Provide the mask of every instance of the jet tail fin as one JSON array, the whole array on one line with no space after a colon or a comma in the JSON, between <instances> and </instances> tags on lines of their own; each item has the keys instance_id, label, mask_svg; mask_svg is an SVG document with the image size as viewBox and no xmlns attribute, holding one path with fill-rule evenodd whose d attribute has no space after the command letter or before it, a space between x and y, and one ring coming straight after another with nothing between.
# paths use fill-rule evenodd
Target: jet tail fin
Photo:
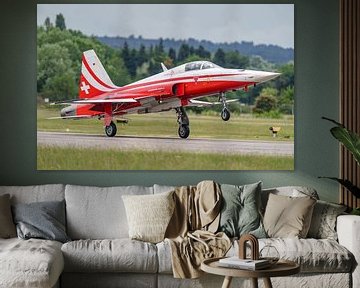
<instances>
[{"instance_id":1,"label":"jet tail fin","mask_svg":"<svg viewBox=\"0 0 360 288\"><path fill-rule=\"evenodd\" d=\"M117 88L118 88L111 80L102 64L96 54L94 50L90 50L83 52L80 81L79 86L79 99L87 98L91 98L99 95L106 92L109 92Z\"/></svg>"}]
</instances>

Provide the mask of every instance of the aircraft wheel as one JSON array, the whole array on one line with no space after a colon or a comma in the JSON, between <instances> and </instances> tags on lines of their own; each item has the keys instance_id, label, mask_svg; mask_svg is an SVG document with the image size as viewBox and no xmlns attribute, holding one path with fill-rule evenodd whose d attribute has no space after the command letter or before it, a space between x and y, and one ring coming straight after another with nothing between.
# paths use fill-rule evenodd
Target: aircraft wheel
<instances>
[{"instance_id":1,"label":"aircraft wheel","mask_svg":"<svg viewBox=\"0 0 360 288\"><path fill-rule=\"evenodd\" d=\"M111 121L110 125L105 127L105 132L108 137L112 137L116 135L117 132L117 128L114 122Z\"/></svg>"},{"instance_id":2,"label":"aircraft wheel","mask_svg":"<svg viewBox=\"0 0 360 288\"><path fill-rule=\"evenodd\" d=\"M228 109L224 108L221 113L221 117L223 121L228 121L230 118L230 111Z\"/></svg>"},{"instance_id":3,"label":"aircraft wheel","mask_svg":"<svg viewBox=\"0 0 360 288\"><path fill-rule=\"evenodd\" d=\"M189 125L180 125L178 131L178 133L179 137L184 139L188 138L189 134L190 134L190 130Z\"/></svg>"}]
</instances>

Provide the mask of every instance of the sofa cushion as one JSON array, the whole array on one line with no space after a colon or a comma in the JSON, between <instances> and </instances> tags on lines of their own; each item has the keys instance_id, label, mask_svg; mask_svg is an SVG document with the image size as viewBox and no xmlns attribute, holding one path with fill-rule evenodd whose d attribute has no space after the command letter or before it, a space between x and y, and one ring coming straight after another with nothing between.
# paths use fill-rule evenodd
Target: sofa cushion
<instances>
[{"instance_id":1,"label":"sofa cushion","mask_svg":"<svg viewBox=\"0 0 360 288\"><path fill-rule=\"evenodd\" d=\"M65 201L53 201L37 202L26 204L18 203L13 206L14 222L15 220L18 236L23 239L37 238L41 239L54 240L61 242L69 241L70 239L66 234L65 221Z\"/></svg>"},{"instance_id":2,"label":"sofa cushion","mask_svg":"<svg viewBox=\"0 0 360 288\"><path fill-rule=\"evenodd\" d=\"M174 211L175 203L174 196L173 198L174 191L162 193L154 195L124 195L123 199L127 217L129 228L129 238L154 243L163 241L166 230Z\"/></svg>"},{"instance_id":3,"label":"sofa cushion","mask_svg":"<svg viewBox=\"0 0 360 288\"><path fill-rule=\"evenodd\" d=\"M337 240L336 223L337 217L345 212L347 208L347 206L330 203L324 201L318 200L315 204L310 227L307 237L312 238L320 239L324 239L329 238L327 239Z\"/></svg>"},{"instance_id":4,"label":"sofa cushion","mask_svg":"<svg viewBox=\"0 0 360 288\"><path fill-rule=\"evenodd\" d=\"M259 238L265 238L266 234L262 224L260 212L260 204L261 182L240 186L224 184L221 185L222 199L222 203L219 231L225 232L230 237L239 237L244 234L250 233Z\"/></svg>"},{"instance_id":5,"label":"sofa cushion","mask_svg":"<svg viewBox=\"0 0 360 288\"><path fill-rule=\"evenodd\" d=\"M309 239L287 238L266 238L262 239L259 239L259 248L260 250L266 245L275 247L279 254L280 258L294 261L300 265L302 273L349 273L354 265L355 262L352 254L344 247L334 240L324 239ZM171 255L171 249L168 241L164 241L157 244L159 267L159 273L164 274L172 274ZM239 248L238 241L234 241L226 256L233 256L238 255ZM248 257L250 257L250 249L247 250Z\"/></svg>"},{"instance_id":6,"label":"sofa cushion","mask_svg":"<svg viewBox=\"0 0 360 288\"><path fill-rule=\"evenodd\" d=\"M64 264L63 256L61 252L61 243L54 241L36 239L24 240L16 238L10 239L0 239L0 287L52 287L54 286L63 270Z\"/></svg>"},{"instance_id":7,"label":"sofa cushion","mask_svg":"<svg viewBox=\"0 0 360 288\"><path fill-rule=\"evenodd\" d=\"M120 272L143 273L156 273L158 267L156 246L150 243L127 239L105 239L103 240L79 240L65 243L61 249L63 253L65 262L65 272Z\"/></svg>"},{"instance_id":8,"label":"sofa cushion","mask_svg":"<svg viewBox=\"0 0 360 288\"><path fill-rule=\"evenodd\" d=\"M280 258L294 261L301 265L301 272L350 272L354 264L353 255L343 246L341 246L337 241L326 239L310 239L282 238L284 239L276 238L270 239L263 239L262 247L266 245L274 246L280 254Z\"/></svg>"},{"instance_id":9,"label":"sofa cushion","mask_svg":"<svg viewBox=\"0 0 360 288\"><path fill-rule=\"evenodd\" d=\"M7 194L5 194L0 196L0 238L9 238L16 237L16 231L11 211L10 196Z\"/></svg>"},{"instance_id":10,"label":"sofa cushion","mask_svg":"<svg viewBox=\"0 0 360 288\"><path fill-rule=\"evenodd\" d=\"M11 204L22 203L28 203L44 201L60 201L64 200L64 192L65 186L62 184L47 184L45 185L19 186L0 186L0 195L6 194L10 194Z\"/></svg>"},{"instance_id":11,"label":"sofa cushion","mask_svg":"<svg viewBox=\"0 0 360 288\"><path fill-rule=\"evenodd\" d=\"M313 210L316 200L308 196L306 197L292 197L270 194L266 208L263 222L265 230L269 237L281 237L285 238L292 237L298 237L305 238L309 229Z\"/></svg>"},{"instance_id":12,"label":"sofa cushion","mask_svg":"<svg viewBox=\"0 0 360 288\"><path fill-rule=\"evenodd\" d=\"M60 287L75 288L158 288L158 275L146 273L142 274L138 273L96 273L63 273L61 276L61 283Z\"/></svg>"},{"instance_id":13,"label":"sofa cushion","mask_svg":"<svg viewBox=\"0 0 360 288\"><path fill-rule=\"evenodd\" d=\"M154 194L163 193L175 190L177 186L172 186L164 185L154 184L153 186Z\"/></svg>"},{"instance_id":14,"label":"sofa cushion","mask_svg":"<svg viewBox=\"0 0 360 288\"><path fill-rule=\"evenodd\" d=\"M68 236L72 239L105 239L128 238L128 227L125 209L122 199L122 195L130 195L153 194L153 187L133 186L103 187L105 188L87 186L67 185L65 189L67 224L67 230Z\"/></svg>"},{"instance_id":15,"label":"sofa cushion","mask_svg":"<svg viewBox=\"0 0 360 288\"><path fill-rule=\"evenodd\" d=\"M311 188L312 187L298 186L282 186L284 187L279 187L263 189L261 195L261 201L262 211L264 214L267 203L270 194L293 197L303 197L310 196L310 197L315 199L319 199L319 197L315 189Z\"/></svg>"}]
</instances>

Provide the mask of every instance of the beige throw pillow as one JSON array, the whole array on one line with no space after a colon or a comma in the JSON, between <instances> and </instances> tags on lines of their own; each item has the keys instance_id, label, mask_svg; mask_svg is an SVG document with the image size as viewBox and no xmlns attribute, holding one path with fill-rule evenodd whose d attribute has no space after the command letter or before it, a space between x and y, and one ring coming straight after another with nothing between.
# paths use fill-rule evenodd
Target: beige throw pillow
<instances>
[{"instance_id":1,"label":"beige throw pillow","mask_svg":"<svg viewBox=\"0 0 360 288\"><path fill-rule=\"evenodd\" d=\"M270 194L266 208L263 222L265 230L269 237L277 238L294 238L292 237L306 238L309 229L314 206L316 202L316 200L310 197L292 197Z\"/></svg>"},{"instance_id":2,"label":"beige throw pillow","mask_svg":"<svg viewBox=\"0 0 360 288\"><path fill-rule=\"evenodd\" d=\"M10 198L9 194L5 194L5 195L0 196L0 238L12 238L17 236L16 231L15 224L14 224L12 215L11 210Z\"/></svg>"},{"instance_id":3,"label":"beige throw pillow","mask_svg":"<svg viewBox=\"0 0 360 288\"><path fill-rule=\"evenodd\" d=\"M129 238L154 243L161 242L164 238L167 227L174 211L175 203L173 196L174 191L152 195L126 195L122 196L126 212L129 229Z\"/></svg>"}]
</instances>

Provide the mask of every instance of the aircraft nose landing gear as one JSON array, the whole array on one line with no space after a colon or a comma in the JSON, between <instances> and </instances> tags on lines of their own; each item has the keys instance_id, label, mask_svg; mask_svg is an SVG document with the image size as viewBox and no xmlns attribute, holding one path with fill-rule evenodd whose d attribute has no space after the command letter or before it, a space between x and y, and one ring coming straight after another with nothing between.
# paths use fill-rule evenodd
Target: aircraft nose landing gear
<instances>
[{"instance_id":1,"label":"aircraft nose landing gear","mask_svg":"<svg viewBox=\"0 0 360 288\"><path fill-rule=\"evenodd\" d=\"M229 120L231 115L229 109L227 108L226 97L224 92L223 92L221 93L220 94L220 102L223 104L223 108L221 112L221 117L223 121L227 121Z\"/></svg>"},{"instance_id":2,"label":"aircraft nose landing gear","mask_svg":"<svg viewBox=\"0 0 360 288\"><path fill-rule=\"evenodd\" d=\"M189 134L190 134L189 121L189 120L184 108L182 107L177 107L179 108L175 108L177 115L178 118L177 121L179 125L178 133L179 137L184 139L188 138Z\"/></svg>"}]
</instances>

